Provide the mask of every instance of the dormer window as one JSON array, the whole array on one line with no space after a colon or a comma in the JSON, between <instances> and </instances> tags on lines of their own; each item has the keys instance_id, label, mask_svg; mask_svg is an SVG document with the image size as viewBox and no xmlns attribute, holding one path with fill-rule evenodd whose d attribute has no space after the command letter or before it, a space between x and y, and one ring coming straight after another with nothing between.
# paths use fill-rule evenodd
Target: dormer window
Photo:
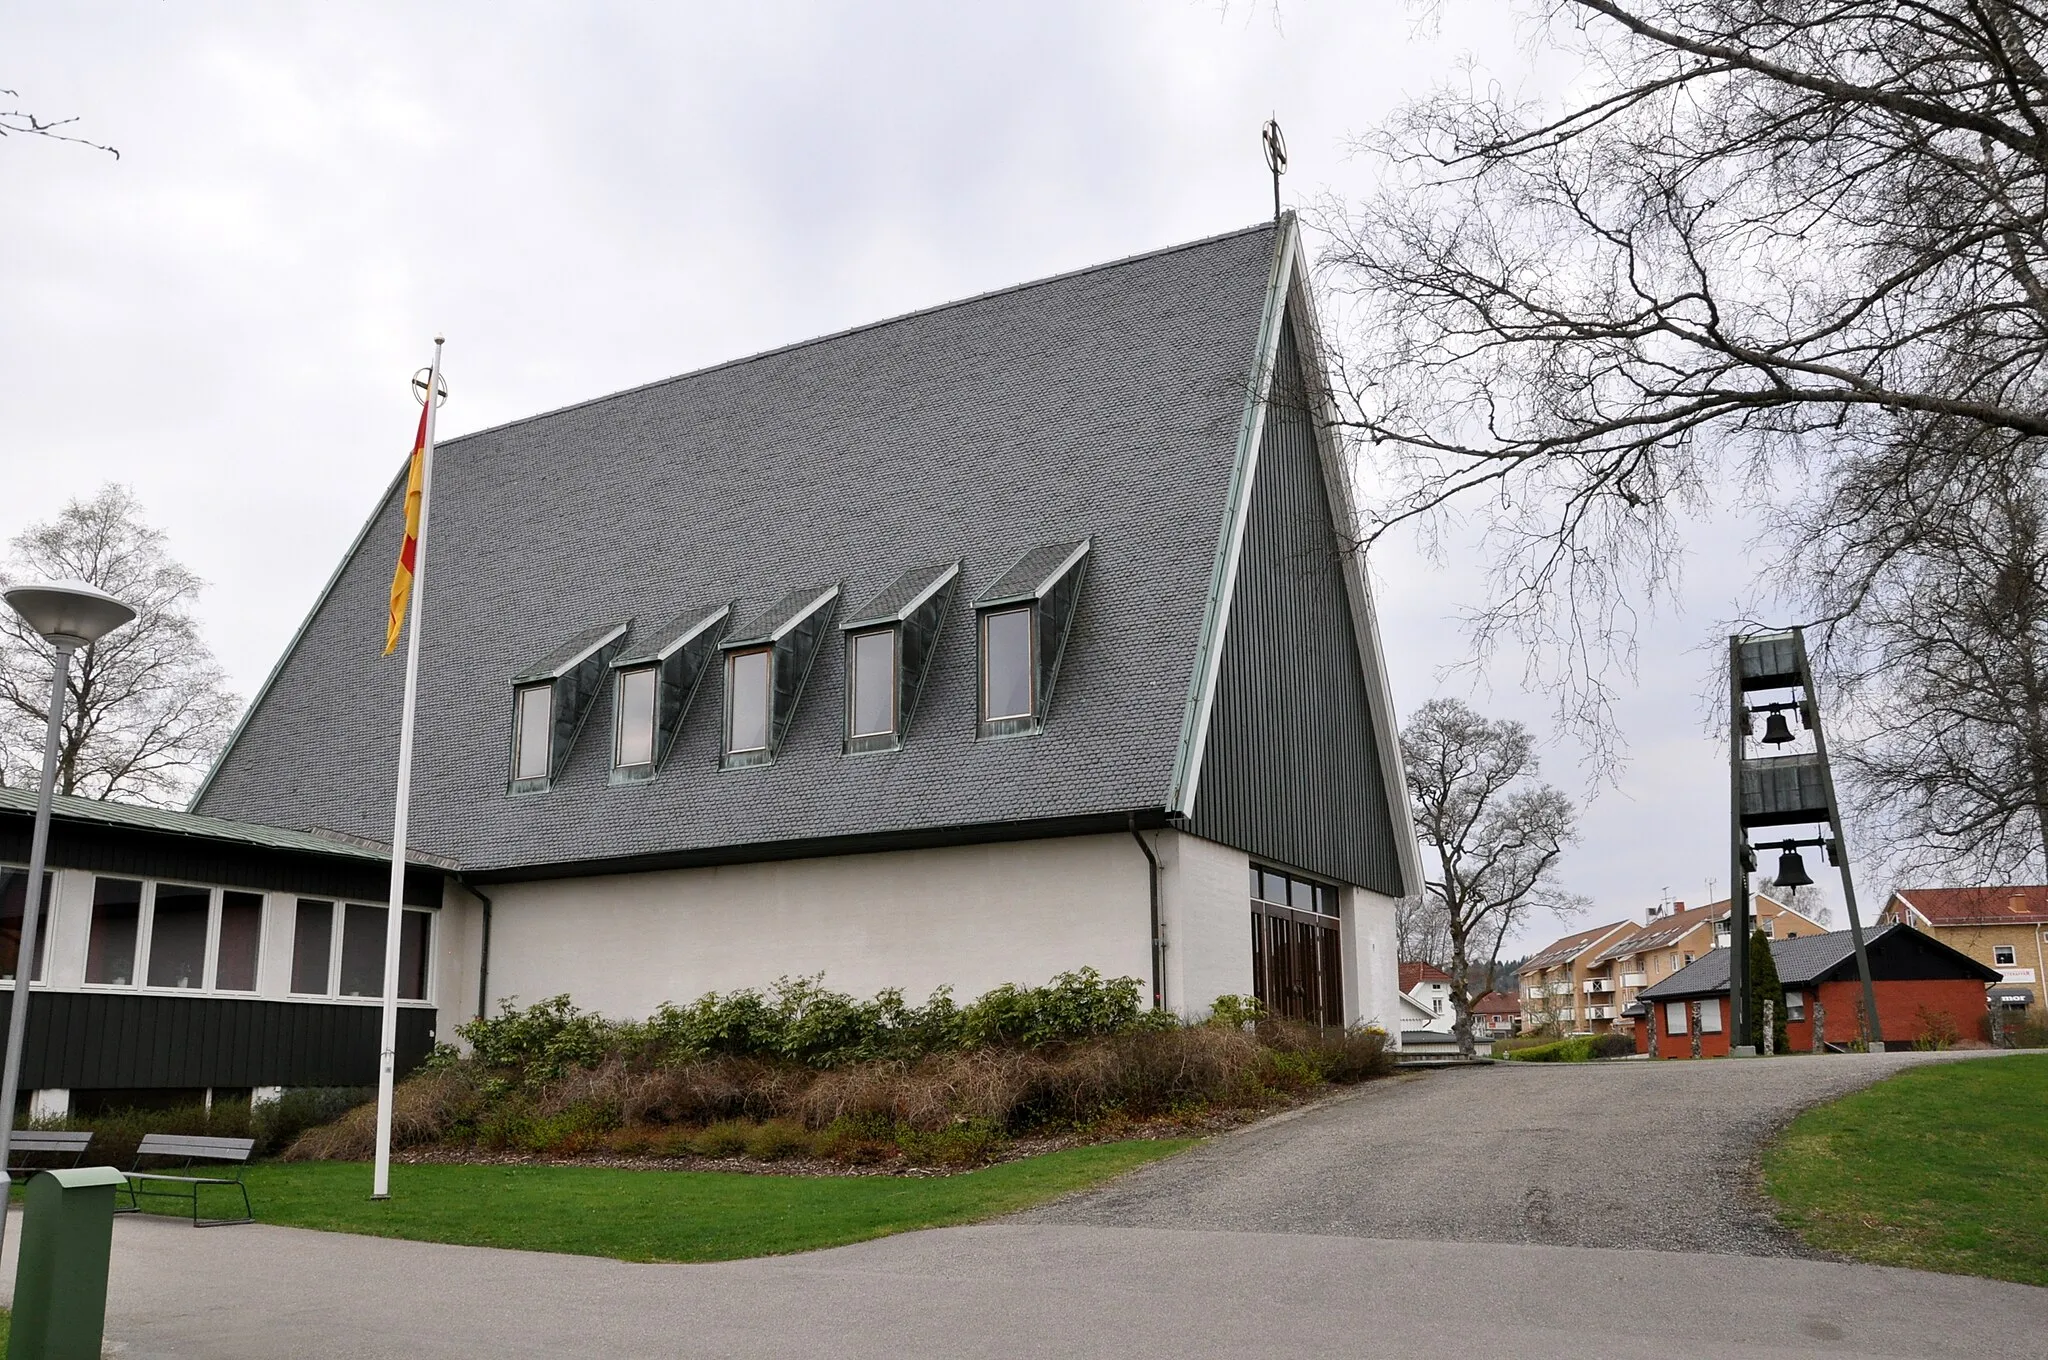
<instances>
[{"instance_id":1,"label":"dormer window","mask_svg":"<svg viewBox=\"0 0 2048 1360\"><path fill-rule=\"evenodd\" d=\"M976 601L980 667L978 735L992 737L1027 734L1043 729L1093 542L1049 544L1026 553Z\"/></svg>"},{"instance_id":2,"label":"dormer window","mask_svg":"<svg viewBox=\"0 0 2048 1360\"><path fill-rule=\"evenodd\" d=\"M725 654L726 688L722 765L729 769L770 764L786 733L840 593L840 586L794 590L749 624L719 644Z\"/></svg>"},{"instance_id":3,"label":"dormer window","mask_svg":"<svg viewBox=\"0 0 2048 1360\"><path fill-rule=\"evenodd\" d=\"M1033 712L1032 609L1027 607L984 612L982 619L983 692L983 722L1030 718Z\"/></svg>"},{"instance_id":4,"label":"dormer window","mask_svg":"<svg viewBox=\"0 0 2048 1360\"><path fill-rule=\"evenodd\" d=\"M727 663L728 721L726 743L728 753L736 755L766 752L770 747L771 681L773 654L769 647L730 653Z\"/></svg>"},{"instance_id":5,"label":"dormer window","mask_svg":"<svg viewBox=\"0 0 2048 1360\"><path fill-rule=\"evenodd\" d=\"M854 635L850 641L850 692L849 737L855 739L893 736L896 731L895 694L897 677L896 634L894 629L880 629Z\"/></svg>"},{"instance_id":6,"label":"dormer window","mask_svg":"<svg viewBox=\"0 0 2048 1360\"><path fill-rule=\"evenodd\" d=\"M899 748L915 709L958 576L959 562L919 567L905 573L840 625L847 636L846 750L850 752Z\"/></svg>"},{"instance_id":7,"label":"dormer window","mask_svg":"<svg viewBox=\"0 0 2048 1360\"><path fill-rule=\"evenodd\" d=\"M538 684L517 689L515 705L515 748L513 776L514 782L547 780L551 763L553 692L552 684Z\"/></svg>"},{"instance_id":8,"label":"dormer window","mask_svg":"<svg viewBox=\"0 0 2048 1360\"><path fill-rule=\"evenodd\" d=\"M561 773L613 659L623 645L631 626L631 622L596 627L570 640L544 660L513 678L514 704L509 792L517 795L545 791Z\"/></svg>"},{"instance_id":9,"label":"dormer window","mask_svg":"<svg viewBox=\"0 0 2048 1360\"><path fill-rule=\"evenodd\" d=\"M669 754L731 614L730 605L690 611L680 615L611 662L614 674L613 756L611 782L616 785L651 781Z\"/></svg>"},{"instance_id":10,"label":"dormer window","mask_svg":"<svg viewBox=\"0 0 2048 1360\"><path fill-rule=\"evenodd\" d=\"M620 769L651 767L654 763L657 714L656 703L659 674L657 667L648 665L618 669L616 676L616 705L614 767Z\"/></svg>"}]
</instances>

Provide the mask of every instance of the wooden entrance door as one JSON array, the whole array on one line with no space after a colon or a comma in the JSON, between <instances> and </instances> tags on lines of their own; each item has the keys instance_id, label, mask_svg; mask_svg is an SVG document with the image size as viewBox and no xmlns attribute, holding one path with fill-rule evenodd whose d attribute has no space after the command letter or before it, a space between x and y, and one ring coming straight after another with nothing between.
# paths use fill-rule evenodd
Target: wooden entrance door
<instances>
[{"instance_id":1,"label":"wooden entrance door","mask_svg":"<svg viewBox=\"0 0 2048 1360\"><path fill-rule=\"evenodd\" d=\"M1251 905L1254 993L1270 1015L1340 1028L1344 1023L1340 934L1336 917L1255 899Z\"/></svg>"}]
</instances>

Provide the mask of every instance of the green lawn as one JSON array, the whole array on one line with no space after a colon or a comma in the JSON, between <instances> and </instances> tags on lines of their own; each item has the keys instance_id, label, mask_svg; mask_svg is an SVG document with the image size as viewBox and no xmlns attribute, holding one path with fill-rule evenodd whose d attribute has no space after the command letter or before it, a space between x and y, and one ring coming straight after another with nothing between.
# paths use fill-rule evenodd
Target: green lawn
<instances>
[{"instance_id":1,"label":"green lawn","mask_svg":"<svg viewBox=\"0 0 2048 1360\"><path fill-rule=\"evenodd\" d=\"M633 1261L702 1262L813 1250L910 1230L982 1220L1082 1188L1192 1145L1193 1138L1101 1143L943 1177L821 1177L537 1166L395 1165L389 1201L369 1201L370 1167L351 1163L267 1163L250 1166L246 1177L257 1218L263 1223L431 1241L583 1254Z\"/></svg>"},{"instance_id":2,"label":"green lawn","mask_svg":"<svg viewBox=\"0 0 2048 1360\"><path fill-rule=\"evenodd\" d=\"M1914 1068L1799 1116L1764 1155L1765 1184L1780 1206L1780 1219L1812 1245L1877 1263L2048 1285L2048 1054L1979 1060Z\"/></svg>"}]
</instances>

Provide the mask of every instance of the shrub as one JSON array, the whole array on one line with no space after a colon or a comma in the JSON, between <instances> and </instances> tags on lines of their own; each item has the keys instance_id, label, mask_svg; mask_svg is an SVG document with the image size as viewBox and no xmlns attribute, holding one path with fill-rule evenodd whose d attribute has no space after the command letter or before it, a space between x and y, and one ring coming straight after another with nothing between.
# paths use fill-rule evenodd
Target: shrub
<instances>
[{"instance_id":1,"label":"shrub","mask_svg":"<svg viewBox=\"0 0 2048 1360\"><path fill-rule=\"evenodd\" d=\"M743 1121L731 1120L710 1125L695 1135L690 1141L691 1149L702 1156L719 1158L740 1156L746 1152L754 1130L753 1126Z\"/></svg>"},{"instance_id":2,"label":"shrub","mask_svg":"<svg viewBox=\"0 0 2048 1360\"><path fill-rule=\"evenodd\" d=\"M1579 1035L1562 1040L1517 1045L1503 1050L1502 1046L1510 1041L1499 1041L1495 1048L1495 1056L1515 1061L1532 1062L1580 1062L1634 1055L1635 1047L1631 1036L1611 1033L1599 1035Z\"/></svg>"},{"instance_id":3,"label":"shrub","mask_svg":"<svg viewBox=\"0 0 2048 1360\"><path fill-rule=\"evenodd\" d=\"M140 1140L149 1133L162 1133L224 1137L256 1137L249 1106L219 1101L210 1111L200 1102L166 1109L130 1109L106 1111L96 1115L30 1120L24 1127L58 1130L91 1131L94 1136L87 1155L93 1164L131 1168ZM21 1154L22 1165L48 1164L68 1167L70 1158L52 1159L33 1154Z\"/></svg>"},{"instance_id":4,"label":"shrub","mask_svg":"<svg viewBox=\"0 0 2048 1360\"><path fill-rule=\"evenodd\" d=\"M812 1140L801 1125L786 1119L776 1119L761 1124L750 1133L745 1144L745 1151L750 1157L764 1161L777 1161L796 1156L808 1154L812 1148Z\"/></svg>"},{"instance_id":5,"label":"shrub","mask_svg":"<svg viewBox=\"0 0 2048 1360\"><path fill-rule=\"evenodd\" d=\"M1224 995L1216 998L1212 1005L1206 1024L1229 1028L1243 1028L1265 1018L1266 1012L1263 1003L1253 996L1239 995Z\"/></svg>"},{"instance_id":6,"label":"shrub","mask_svg":"<svg viewBox=\"0 0 2048 1360\"><path fill-rule=\"evenodd\" d=\"M1916 1009L1916 1017L1921 1033L1912 1046L1919 1051L1946 1051L1954 1048L1961 1037L1958 1027L1950 1012L1931 1010L1923 1004Z\"/></svg>"}]
</instances>

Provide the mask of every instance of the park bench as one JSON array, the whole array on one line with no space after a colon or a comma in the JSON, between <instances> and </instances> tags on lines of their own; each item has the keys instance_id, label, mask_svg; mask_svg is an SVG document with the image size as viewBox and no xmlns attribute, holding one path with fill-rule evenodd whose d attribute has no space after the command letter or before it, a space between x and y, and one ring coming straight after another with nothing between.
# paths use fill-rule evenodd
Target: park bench
<instances>
[{"instance_id":1,"label":"park bench","mask_svg":"<svg viewBox=\"0 0 2048 1360\"><path fill-rule=\"evenodd\" d=\"M130 1203L116 1208L117 1213L140 1211L139 1197L151 1196L187 1199L191 1203L193 1226L215 1226L254 1222L242 1173L254 1147L254 1139L160 1134L148 1134L141 1140L124 1189ZM245 1214L239 1218L201 1219L199 1210L202 1187L233 1187L241 1196ZM180 1163L177 1171L141 1170L145 1159ZM218 1169L232 1174L192 1175L197 1163L218 1163Z\"/></svg>"},{"instance_id":2,"label":"park bench","mask_svg":"<svg viewBox=\"0 0 2048 1360\"><path fill-rule=\"evenodd\" d=\"M17 1130L11 1134L10 1153L18 1162L5 1168L10 1179L21 1180L46 1167L22 1164L17 1160L21 1154L33 1154L52 1159L65 1168L74 1168L80 1165L93 1135L91 1131Z\"/></svg>"}]
</instances>

